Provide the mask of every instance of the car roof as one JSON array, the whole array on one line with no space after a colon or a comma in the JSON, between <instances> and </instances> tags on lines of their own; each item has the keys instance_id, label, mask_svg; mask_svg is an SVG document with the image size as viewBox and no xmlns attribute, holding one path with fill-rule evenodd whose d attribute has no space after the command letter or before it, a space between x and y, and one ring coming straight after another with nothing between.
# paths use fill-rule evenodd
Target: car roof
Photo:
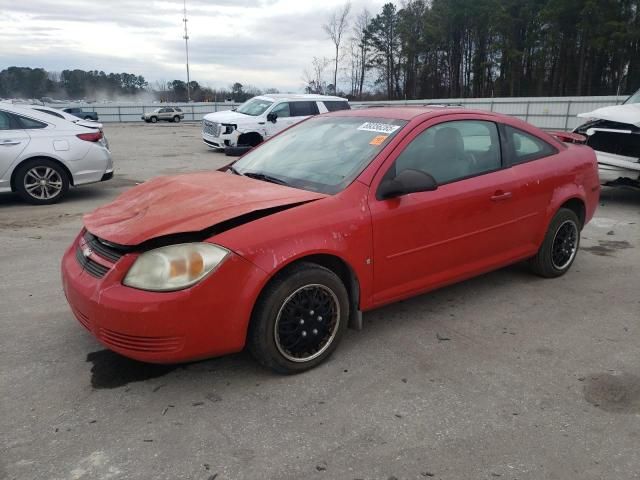
<instances>
[{"instance_id":1,"label":"car roof","mask_svg":"<svg viewBox=\"0 0 640 480\"><path fill-rule=\"evenodd\" d=\"M74 127L78 127L78 125L71 121L64 118L60 118L37 110L34 108L43 108L42 106L36 105L21 104L21 105L14 104L0 103L0 109L24 116L29 117L42 122L50 124L67 129L74 129Z\"/></svg>"},{"instance_id":2,"label":"car roof","mask_svg":"<svg viewBox=\"0 0 640 480\"><path fill-rule=\"evenodd\" d=\"M442 115L453 114L477 114L485 116L501 117L501 115L491 112L456 107L426 106L402 106L398 107L380 107L362 108L332 112L324 115L339 116L381 118L385 119L410 121L419 117L425 119Z\"/></svg>"},{"instance_id":3,"label":"car roof","mask_svg":"<svg viewBox=\"0 0 640 480\"><path fill-rule=\"evenodd\" d=\"M275 101L277 100L300 101L333 101L348 102L348 99L336 96L329 96L313 94L263 94L254 98L266 99Z\"/></svg>"}]
</instances>

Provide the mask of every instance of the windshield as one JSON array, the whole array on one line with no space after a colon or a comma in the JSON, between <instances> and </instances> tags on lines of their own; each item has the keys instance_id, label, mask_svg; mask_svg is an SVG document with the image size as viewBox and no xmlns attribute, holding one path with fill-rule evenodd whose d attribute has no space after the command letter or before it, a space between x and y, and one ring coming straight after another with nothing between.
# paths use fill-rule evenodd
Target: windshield
<instances>
[{"instance_id":1,"label":"windshield","mask_svg":"<svg viewBox=\"0 0 640 480\"><path fill-rule=\"evenodd\" d=\"M640 104L640 90L639 90L635 93L624 102L624 104Z\"/></svg>"},{"instance_id":2,"label":"windshield","mask_svg":"<svg viewBox=\"0 0 640 480\"><path fill-rule=\"evenodd\" d=\"M370 162L398 132L406 123L405 121L358 117L315 117L296 126L282 133L258 148L248 153L233 165L233 170L238 173L286 184L292 187L332 194L339 192L355 179Z\"/></svg>"},{"instance_id":3,"label":"windshield","mask_svg":"<svg viewBox=\"0 0 640 480\"><path fill-rule=\"evenodd\" d=\"M240 113L252 116L258 116L265 112L269 106L273 103L272 101L255 98L246 102L239 107L236 111Z\"/></svg>"}]
</instances>

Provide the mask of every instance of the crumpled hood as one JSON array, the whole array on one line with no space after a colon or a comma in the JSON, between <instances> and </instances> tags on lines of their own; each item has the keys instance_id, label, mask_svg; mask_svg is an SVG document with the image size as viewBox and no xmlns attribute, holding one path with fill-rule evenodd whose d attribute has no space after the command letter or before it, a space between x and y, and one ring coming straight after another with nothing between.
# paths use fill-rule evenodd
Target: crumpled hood
<instances>
[{"instance_id":1,"label":"crumpled hood","mask_svg":"<svg viewBox=\"0 0 640 480\"><path fill-rule=\"evenodd\" d=\"M583 113L577 115L578 117L590 119L597 119L610 121L629 124L640 127L640 104L626 104L624 105L610 106L597 109L591 112Z\"/></svg>"},{"instance_id":2,"label":"crumpled hood","mask_svg":"<svg viewBox=\"0 0 640 480\"><path fill-rule=\"evenodd\" d=\"M223 172L208 172L156 178L133 188L119 196L111 203L84 216L84 224L89 232L112 243L132 246L154 238L172 234L198 232L220 223L251 212L305 202L322 198L327 195L265 182Z\"/></svg>"},{"instance_id":3,"label":"crumpled hood","mask_svg":"<svg viewBox=\"0 0 640 480\"><path fill-rule=\"evenodd\" d=\"M204 119L212 122L232 124L240 125L244 123L255 123L259 117L242 114L234 111L229 110L227 111L223 111L211 113L208 114L203 117Z\"/></svg>"}]
</instances>

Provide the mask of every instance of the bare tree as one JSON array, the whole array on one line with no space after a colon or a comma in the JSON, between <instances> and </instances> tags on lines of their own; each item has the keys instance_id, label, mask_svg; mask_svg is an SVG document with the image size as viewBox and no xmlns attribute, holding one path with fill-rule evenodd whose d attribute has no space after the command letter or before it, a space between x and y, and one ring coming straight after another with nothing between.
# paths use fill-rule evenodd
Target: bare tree
<instances>
[{"instance_id":1,"label":"bare tree","mask_svg":"<svg viewBox=\"0 0 640 480\"><path fill-rule=\"evenodd\" d=\"M343 6L332 13L327 24L323 24L323 29L335 46L335 62L333 88L335 94L337 91L337 79L340 54L340 47L343 36L348 27L348 18L351 8L351 3L347 2Z\"/></svg>"},{"instance_id":2,"label":"bare tree","mask_svg":"<svg viewBox=\"0 0 640 480\"><path fill-rule=\"evenodd\" d=\"M359 59L358 59L357 64L360 70L358 77L359 84L357 94L359 98L362 98L365 75L368 67L370 44L368 30L369 25L371 22L371 15L366 6L357 17L354 26L353 39L357 42Z\"/></svg>"},{"instance_id":3,"label":"bare tree","mask_svg":"<svg viewBox=\"0 0 640 480\"><path fill-rule=\"evenodd\" d=\"M324 80L324 72L330 61L330 60L324 57L320 58L314 57L312 61L312 70L305 69L303 73L303 80L306 85L305 89L307 93L324 94L326 89L326 83Z\"/></svg>"}]
</instances>

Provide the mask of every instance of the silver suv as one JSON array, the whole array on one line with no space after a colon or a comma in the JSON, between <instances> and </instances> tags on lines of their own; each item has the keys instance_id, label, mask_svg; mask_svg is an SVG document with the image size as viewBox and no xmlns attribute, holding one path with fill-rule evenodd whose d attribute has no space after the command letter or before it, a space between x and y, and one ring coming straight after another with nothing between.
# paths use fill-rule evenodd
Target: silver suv
<instances>
[{"instance_id":1,"label":"silver suv","mask_svg":"<svg viewBox=\"0 0 640 480\"><path fill-rule=\"evenodd\" d=\"M184 118L184 114L180 108L176 107L161 107L163 108L158 108L148 113L144 113L141 118L143 120L148 123L155 123L160 120L174 122L178 123Z\"/></svg>"}]
</instances>

